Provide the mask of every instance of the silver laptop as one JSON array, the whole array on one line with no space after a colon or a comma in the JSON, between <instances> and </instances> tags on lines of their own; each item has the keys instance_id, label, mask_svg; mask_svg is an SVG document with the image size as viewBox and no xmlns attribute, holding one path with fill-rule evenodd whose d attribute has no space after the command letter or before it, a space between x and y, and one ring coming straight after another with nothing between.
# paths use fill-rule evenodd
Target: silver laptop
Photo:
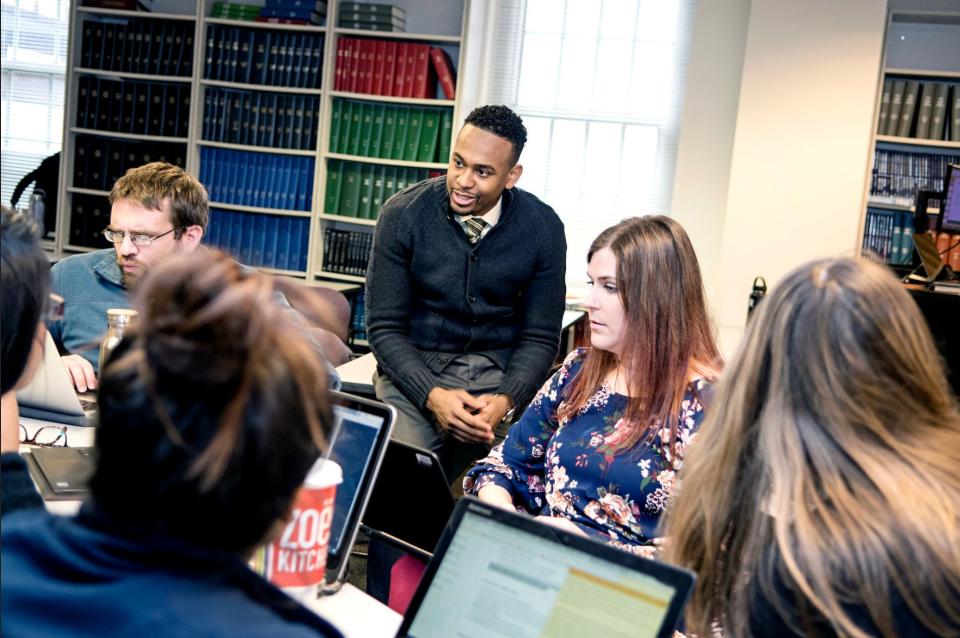
<instances>
[{"instance_id":1,"label":"silver laptop","mask_svg":"<svg viewBox=\"0 0 960 638\"><path fill-rule=\"evenodd\" d=\"M412 599L397 636L423 638L473 637L494 638L580 638L588 635L609 638L668 638L673 632L696 578L692 571L640 557L594 540L544 525L531 518L466 497L460 500Z\"/></svg>"},{"instance_id":2,"label":"silver laptop","mask_svg":"<svg viewBox=\"0 0 960 638\"><path fill-rule=\"evenodd\" d=\"M30 385L17 393L17 400L22 416L72 425L91 426L96 425L96 395L92 392L77 394L69 374L61 361L59 353L51 336L48 332L45 337L43 359Z\"/></svg>"}]
</instances>

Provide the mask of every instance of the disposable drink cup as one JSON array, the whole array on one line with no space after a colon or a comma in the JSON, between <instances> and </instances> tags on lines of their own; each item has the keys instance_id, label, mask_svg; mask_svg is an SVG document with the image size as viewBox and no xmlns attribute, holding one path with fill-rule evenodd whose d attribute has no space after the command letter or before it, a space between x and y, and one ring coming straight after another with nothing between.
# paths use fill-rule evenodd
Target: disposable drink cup
<instances>
[{"instance_id":1,"label":"disposable drink cup","mask_svg":"<svg viewBox=\"0 0 960 638\"><path fill-rule=\"evenodd\" d=\"M335 462L328 459L319 459L311 469L295 498L290 520L279 537L256 552L250 566L265 578L294 597L305 601L316 595L323 584L337 487L342 481L342 468Z\"/></svg>"}]
</instances>

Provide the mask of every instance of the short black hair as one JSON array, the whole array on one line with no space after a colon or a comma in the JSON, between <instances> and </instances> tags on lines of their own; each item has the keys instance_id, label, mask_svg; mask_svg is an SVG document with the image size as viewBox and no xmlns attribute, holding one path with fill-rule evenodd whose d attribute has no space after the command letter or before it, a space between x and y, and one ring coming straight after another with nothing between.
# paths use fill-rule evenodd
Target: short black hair
<instances>
[{"instance_id":1,"label":"short black hair","mask_svg":"<svg viewBox=\"0 0 960 638\"><path fill-rule=\"evenodd\" d=\"M506 106L500 105L486 105L475 108L467 117L465 123L494 134L510 142L513 147L512 166L517 164L527 139L527 131L519 115Z\"/></svg>"},{"instance_id":2,"label":"short black hair","mask_svg":"<svg viewBox=\"0 0 960 638\"><path fill-rule=\"evenodd\" d=\"M47 301L50 286L49 261L39 245L36 227L26 215L15 212L4 206L2 210L2 230L0 234L0 257L2 261L0 276L2 299L2 321L0 331L2 339L2 395L15 387L27 364L37 328Z\"/></svg>"}]
</instances>

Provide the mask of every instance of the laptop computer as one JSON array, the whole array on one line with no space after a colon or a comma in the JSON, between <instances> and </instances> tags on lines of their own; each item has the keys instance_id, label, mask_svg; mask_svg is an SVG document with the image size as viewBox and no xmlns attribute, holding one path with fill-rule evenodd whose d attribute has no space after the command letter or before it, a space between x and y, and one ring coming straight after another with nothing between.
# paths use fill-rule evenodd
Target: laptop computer
<instances>
[{"instance_id":1,"label":"laptop computer","mask_svg":"<svg viewBox=\"0 0 960 638\"><path fill-rule=\"evenodd\" d=\"M45 336L43 358L39 367L29 386L17 392L17 399L21 414L26 417L66 424L82 426L95 426L97 417L96 398L94 391L78 394L66 369L60 359L60 355L48 331Z\"/></svg>"},{"instance_id":2,"label":"laptop computer","mask_svg":"<svg viewBox=\"0 0 960 638\"><path fill-rule=\"evenodd\" d=\"M36 447L22 455L45 501L82 500L89 491L88 482L96 468L95 447Z\"/></svg>"},{"instance_id":3,"label":"laptop computer","mask_svg":"<svg viewBox=\"0 0 960 638\"><path fill-rule=\"evenodd\" d=\"M594 540L550 527L525 516L466 497L460 500L411 602L397 635L401 637L498 636L514 638L603 636L607 638L671 637L696 578L692 572L625 552Z\"/></svg>"},{"instance_id":4,"label":"laptop computer","mask_svg":"<svg viewBox=\"0 0 960 638\"><path fill-rule=\"evenodd\" d=\"M337 488L328 550L326 582L330 591L336 591L342 582L352 547L354 543L396 419L396 409L386 404L339 392L330 392L334 417L334 429L330 444L329 458L340 465L343 471L343 481Z\"/></svg>"},{"instance_id":5,"label":"laptop computer","mask_svg":"<svg viewBox=\"0 0 960 638\"><path fill-rule=\"evenodd\" d=\"M362 522L367 532L425 560L429 560L444 530L456 503L439 460L433 452L396 440L390 440ZM411 500L410 494L418 495Z\"/></svg>"}]
</instances>

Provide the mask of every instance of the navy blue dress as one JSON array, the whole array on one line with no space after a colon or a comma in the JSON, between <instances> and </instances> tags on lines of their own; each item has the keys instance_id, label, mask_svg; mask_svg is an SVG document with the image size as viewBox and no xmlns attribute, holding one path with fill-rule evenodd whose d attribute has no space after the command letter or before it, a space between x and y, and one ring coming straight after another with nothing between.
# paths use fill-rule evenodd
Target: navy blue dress
<instances>
[{"instance_id":1,"label":"navy blue dress","mask_svg":"<svg viewBox=\"0 0 960 638\"><path fill-rule=\"evenodd\" d=\"M604 383L572 419L559 421L556 415L564 397L564 391L581 367L587 349L577 349L569 355L560 369L544 384L518 422L512 426L506 439L468 472L464 481L464 493L475 494L486 485L495 484L507 490L520 510L536 515L549 514L569 519L587 534L642 555L653 556L656 543L656 527L672 493L686 448L693 441L703 418L703 408L699 397L709 382L701 378L688 384L678 415L677 459L671 458L669 426L663 426L651 443L641 442L626 450L617 451L617 445L629 431L629 424L623 418L629 397L612 392Z\"/></svg>"}]
</instances>

